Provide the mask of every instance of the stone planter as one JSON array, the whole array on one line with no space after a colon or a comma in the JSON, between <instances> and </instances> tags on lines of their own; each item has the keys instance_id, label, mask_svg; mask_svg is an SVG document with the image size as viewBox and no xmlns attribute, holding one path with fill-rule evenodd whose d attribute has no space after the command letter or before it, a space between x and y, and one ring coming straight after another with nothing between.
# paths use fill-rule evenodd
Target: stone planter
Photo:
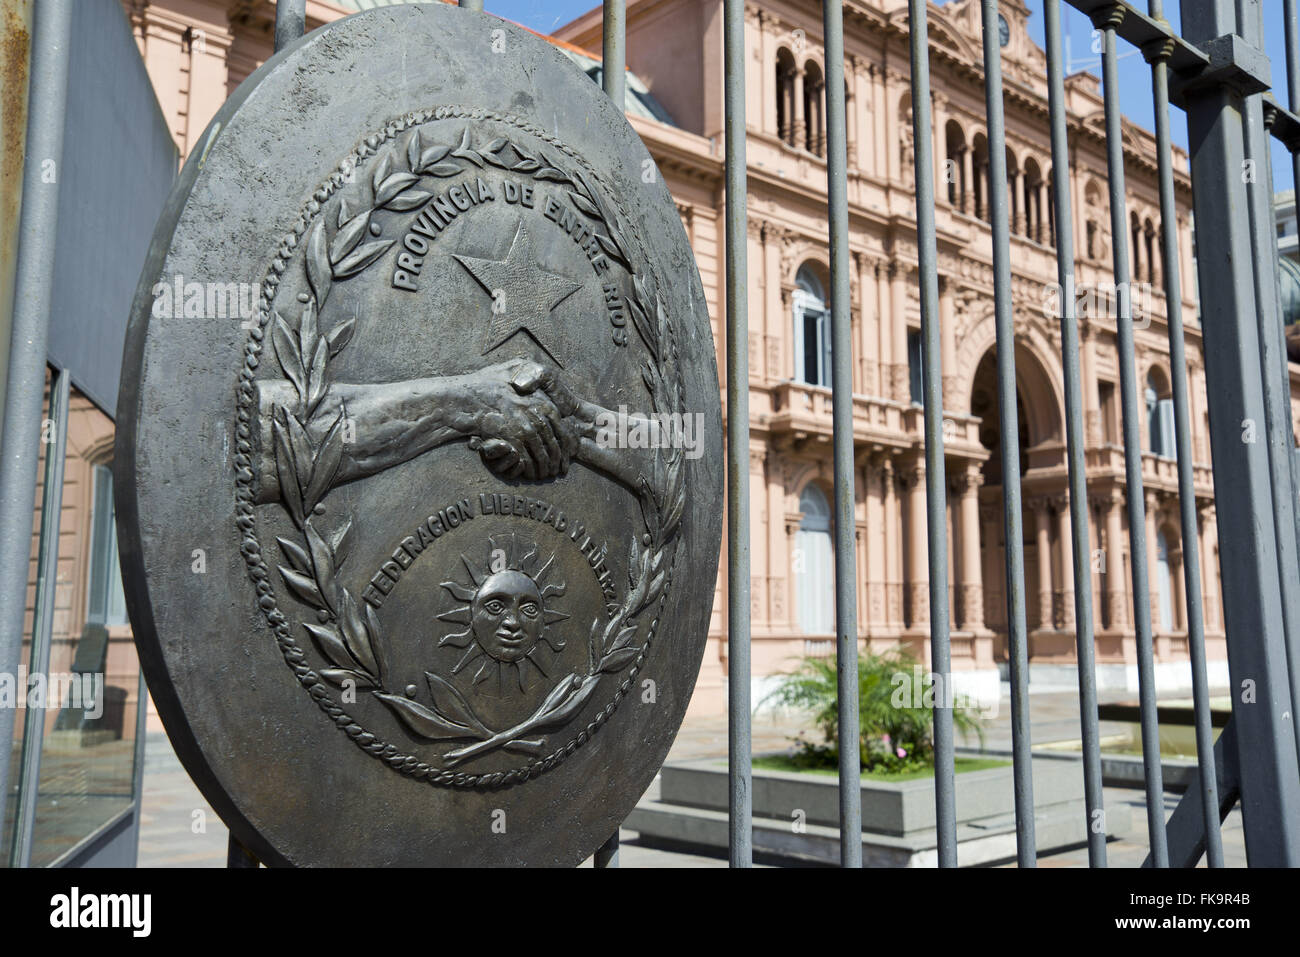
<instances>
[{"instance_id":1,"label":"stone planter","mask_svg":"<svg viewBox=\"0 0 1300 957\"><path fill-rule=\"evenodd\" d=\"M753 777L754 851L796 860L834 864L839 862L838 785L836 776L755 769ZM725 760L705 759L665 765L655 788L645 796L623 826L652 841L720 848L727 847L728 784ZM867 866L934 866L937 862L933 777L901 782L864 781L862 786L863 858ZM961 865L995 863L1016 858L1012 771L1011 765L957 774L957 826ZM1033 761L1036 836L1039 853L1087 843L1080 763L1066 758L1035 755ZM1108 809L1107 817L1111 832L1117 830L1119 810Z\"/></svg>"}]
</instances>

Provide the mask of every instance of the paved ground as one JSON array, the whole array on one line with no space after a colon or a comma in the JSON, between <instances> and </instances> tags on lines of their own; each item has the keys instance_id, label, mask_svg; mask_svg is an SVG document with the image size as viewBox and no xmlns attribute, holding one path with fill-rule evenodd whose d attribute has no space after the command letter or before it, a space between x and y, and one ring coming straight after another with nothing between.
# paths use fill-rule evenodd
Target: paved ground
<instances>
[{"instance_id":1,"label":"paved ground","mask_svg":"<svg viewBox=\"0 0 1300 957\"><path fill-rule=\"evenodd\" d=\"M202 798L178 762L164 734L152 732L147 739L139 865L150 867L213 867L224 866L227 836L223 824ZM1129 809L1130 826L1108 844L1108 863L1115 867L1138 867L1147 853L1145 796L1141 789L1105 788L1106 807ZM1047 691L1031 694L1031 736L1035 744L1079 738L1077 696L1067 691ZM724 718L690 719L684 724L668 760L725 756L727 748L726 722ZM631 832L624 832L619 865L626 867L725 867L725 858L636 846ZM754 753L782 751L802 725L792 718L760 713L753 722ZM1222 826L1226 865L1245 866L1240 813L1235 809ZM994 751L1009 750L1011 743L1009 702L1005 695L997 716L989 720L985 746ZM1066 867L1087 866L1087 849L1079 848L1040 859L1041 866ZM1165 795L1165 817L1175 808L1181 795L1170 792ZM1102 736L1122 727L1103 721ZM1132 695L1112 695L1108 698L1128 698Z\"/></svg>"}]
</instances>

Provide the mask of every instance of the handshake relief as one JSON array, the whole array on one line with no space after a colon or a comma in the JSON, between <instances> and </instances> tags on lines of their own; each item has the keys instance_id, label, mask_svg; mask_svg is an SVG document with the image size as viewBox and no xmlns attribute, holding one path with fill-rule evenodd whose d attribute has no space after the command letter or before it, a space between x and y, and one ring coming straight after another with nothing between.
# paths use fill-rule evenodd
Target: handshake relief
<instances>
[{"instance_id":1,"label":"handshake relief","mask_svg":"<svg viewBox=\"0 0 1300 957\"><path fill-rule=\"evenodd\" d=\"M465 392L465 411L473 417L470 447L478 451L487 468L504 477L536 480L566 475L571 461L582 453L582 439L591 437L601 408L577 399L562 382L557 369L530 360L518 359L484 368L473 375L473 383Z\"/></svg>"},{"instance_id":2,"label":"handshake relief","mask_svg":"<svg viewBox=\"0 0 1300 957\"><path fill-rule=\"evenodd\" d=\"M467 439L489 470L507 480L542 481L565 475L573 461L580 461L638 490L646 464L638 453L599 445L596 440L598 424L614 414L598 405L578 398L563 383L558 368L519 357L464 374L382 383L331 383L325 396L300 425L316 448L336 422L343 422L343 445L330 487L380 473L443 445ZM260 421L257 502L275 501L279 495L271 424L295 413L298 402L293 384L283 379L255 382Z\"/></svg>"}]
</instances>

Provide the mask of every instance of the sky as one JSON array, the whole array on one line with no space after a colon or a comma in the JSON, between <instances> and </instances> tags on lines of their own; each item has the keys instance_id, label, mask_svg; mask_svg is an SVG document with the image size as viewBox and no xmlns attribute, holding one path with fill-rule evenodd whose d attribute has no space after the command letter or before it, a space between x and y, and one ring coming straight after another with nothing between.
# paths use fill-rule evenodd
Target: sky
<instances>
[{"instance_id":1,"label":"sky","mask_svg":"<svg viewBox=\"0 0 1300 957\"><path fill-rule=\"evenodd\" d=\"M598 5L592 0L484 0L487 11L547 34ZM1147 130L1154 130L1154 115L1149 68L1138 51L1121 41L1119 69L1122 109L1126 116ZM1100 76L1100 55L1092 52L1092 27L1088 18L1063 3L1063 29L1068 71L1090 70ZM1271 60L1275 87L1285 90L1285 55L1281 0L1264 0L1266 52ZM1273 170L1276 190L1292 188L1292 167L1285 148L1273 141ZM1031 37L1040 46L1044 46L1043 0L1024 0L1031 13L1027 24ZM1171 108L1171 135L1175 143L1185 148L1187 144L1186 121L1181 109ZM1164 13L1176 30L1179 25L1178 0L1167 0ZM1279 102L1285 103L1285 95L1275 93Z\"/></svg>"}]
</instances>

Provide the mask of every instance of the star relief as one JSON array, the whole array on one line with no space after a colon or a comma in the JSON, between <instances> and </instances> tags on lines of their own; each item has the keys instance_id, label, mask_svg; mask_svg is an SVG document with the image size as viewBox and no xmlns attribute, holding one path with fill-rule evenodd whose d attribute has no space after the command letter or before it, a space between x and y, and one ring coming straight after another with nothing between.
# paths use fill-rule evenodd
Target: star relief
<instances>
[{"instance_id":1,"label":"star relief","mask_svg":"<svg viewBox=\"0 0 1300 957\"><path fill-rule=\"evenodd\" d=\"M521 331L526 331L558 366L564 367L562 342L565 338L552 313L557 306L580 288L581 284L566 276L544 269L536 259L527 229L520 218L506 257L500 261L459 255L453 256L485 290L492 301L492 316L482 353L486 355Z\"/></svg>"}]
</instances>

